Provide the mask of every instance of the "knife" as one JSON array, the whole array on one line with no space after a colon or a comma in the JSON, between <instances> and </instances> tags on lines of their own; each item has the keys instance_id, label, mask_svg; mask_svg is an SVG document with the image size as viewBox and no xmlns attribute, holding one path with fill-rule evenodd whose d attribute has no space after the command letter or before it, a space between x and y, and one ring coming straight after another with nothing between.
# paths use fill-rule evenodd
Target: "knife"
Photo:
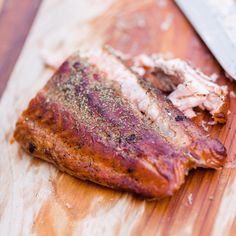
<instances>
[{"instance_id":1,"label":"knife","mask_svg":"<svg viewBox=\"0 0 236 236\"><path fill-rule=\"evenodd\" d=\"M224 27L223 20L224 16L218 12L209 4L209 0L174 0L183 12L195 29L218 61L225 71L229 76L236 80L236 22L233 29L229 29L234 31L235 38L232 38L232 33L231 36L228 28L228 30ZM234 8L230 7L231 14L236 14L236 3ZM232 8L235 11L232 12Z\"/></svg>"}]
</instances>

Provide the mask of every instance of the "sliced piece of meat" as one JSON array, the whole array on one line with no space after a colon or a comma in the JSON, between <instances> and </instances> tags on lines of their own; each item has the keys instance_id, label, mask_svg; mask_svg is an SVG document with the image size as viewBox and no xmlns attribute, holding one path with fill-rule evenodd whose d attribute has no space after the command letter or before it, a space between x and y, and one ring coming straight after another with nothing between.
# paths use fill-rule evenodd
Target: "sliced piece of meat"
<instances>
[{"instance_id":1,"label":"sliced piece of meat","mask_svg":"<svg viewBox=\"0 0 236 236\"><path fill-rule=\"evenodd\" d=\"M149 56L142 54L132 59L126 60L127 64L136 72L150 80L154 86L164 92L169 93L168 97L171 101L179 110L183 111L186 116L191 118L197 115L192 108L199 107L204 110L208 110L215 122L222 123L226 123L229 106L229 95L227 86L220 86L210 80L210 78L198 70L194 69L191 65L180 59L175 59L167 60L161 57L154 55Z\"/></svg>"},{"instance_id":2,"label":"sliced piece of meat","mask_svg":"<svg viewBox=\"0 0 236 236\"><path fill-rule=\"evenodd\" d=\"M160 198L172 195L183 184L185 176L190 169L198 167L221 168L225 161L226 151L223 145L217 140L209 138L208 134L188 119L158 90L147 81L138 77L121 63L118 59L105 50L100 50L78 53L72 56L63 63L46 85L32 100L17 122L14 137L27 152L34 156L54 164L57 168L81 179L89 180L102 185L121 190L126 190L147 198Z\"/></svg>"}]
</instances>

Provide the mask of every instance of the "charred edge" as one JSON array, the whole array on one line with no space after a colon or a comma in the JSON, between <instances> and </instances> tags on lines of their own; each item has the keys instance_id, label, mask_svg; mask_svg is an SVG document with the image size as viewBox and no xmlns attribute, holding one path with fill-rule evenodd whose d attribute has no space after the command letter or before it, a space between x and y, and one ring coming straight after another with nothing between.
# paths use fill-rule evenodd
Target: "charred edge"
<instances>
[{"instance_id":1,"label":"charred edge","mask_svg":"<svg viewBox=\"0 0 236 236\"><path fill-rule=\"evenodd\" d=\"M131 174L132 173L136 170L135 169L131 167L130 166L127 170L127 172Z\"/></svg>"},{"instance_id":2,"label":"charred edge","mask_svg":"<svg viewBox=\"0 0 236 236\"><path fill-rule=\"evenodd\" d=\"M184 115L177 115L175 118L176 123L177 122L182 121L184 121L188 118Z\"/></svg>"},{"instance_id":3,"label":"charred edge","mask_svg":"<svg viewBox=\"0 0 236 236\"><path fill-rule=\"evenodd\" d=\"M29 143L28 148L28 149L30 153L34 153L36 149L36 145L33 143Z\"/></svg>"},{"instance_id":4,"label":"charred edge","mask_svg":"<svg viewBox=\"0 0 236 236\"><path fill-rule=\"evenodd\" d=\"M134 134L130 134L132 135L129 135L126 139L127 142L131 144L134 143L136 143L136 135Z\"/></svg>"}]
</instances>

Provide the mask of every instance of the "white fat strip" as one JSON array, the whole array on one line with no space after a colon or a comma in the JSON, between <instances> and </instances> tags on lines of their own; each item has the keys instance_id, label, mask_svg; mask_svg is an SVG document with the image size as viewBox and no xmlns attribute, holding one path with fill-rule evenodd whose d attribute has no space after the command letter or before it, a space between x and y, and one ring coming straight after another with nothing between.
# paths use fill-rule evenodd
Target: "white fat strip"
<instances>
[{"instance_id":1,"label":"white fat strip","mask_svg":"<svg viewBox=\"0 0 236 236\"><path fill-rule=\"evenodd\" d=\"M137 108L143 112L153 121L158 117L159 111L158 107L155 103L154 99L147 95L145 90L137 83L137 79L135 75L131 73L113 56L107 53L106 53L99 49L87 52L83 55L88 58L89 62L98 66L99 69L104 72L108 75L107 79L117 82L121 87L121 91L124 96L130 100L131 104L134 104Z\"/></svg>"}]
</instances>

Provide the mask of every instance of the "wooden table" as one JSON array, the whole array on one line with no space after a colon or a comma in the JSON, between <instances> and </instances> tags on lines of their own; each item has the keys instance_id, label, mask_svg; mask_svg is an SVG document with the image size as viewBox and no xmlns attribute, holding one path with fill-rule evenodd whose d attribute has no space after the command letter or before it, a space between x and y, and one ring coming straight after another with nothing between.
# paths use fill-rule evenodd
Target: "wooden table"
<instances>
[{"instance_id":1,"label":"wooden table","mask_svg":"<svg viewBox=\"0 0 236 236\"><path fill-rule=\"evenodd\" d=\"M15 64L29 31L40 4L42 0L32 0L0 0L0 76L0 98L4 90L7 82Z\"/></svg>"},{"instance_id":2,"label":"wooden table","mask_svg":"<svg viewBox=\"0 0 236 236\"><path fill-rule=\"evenodd\" d=\"M172 0L42 0L0 0L0 95L4 91L0 103L0 148L1 152L0 161L0 235L157 235L236 235L236 99L232 97L229 118L226 125L209 127L209 131L213 137L218 137L228 150L228 160L225 168L219 171L207 170L202 169L194 171L186 178L186 182L174 196L158 202L148 202L137 199L129 194L122 193L79 180L57 171L54 167L44 162L31 158L22 151L16 143L11 144L11 140L17 118L28 102L45 83L52 73L45 65L45 55L43 51L48 50L49 55L61 61L63 57L76 49L81 47L85 48L106 43L126 53L133 55L144 52L149 53L155 52L168 54L188 60L208 74L217 73L219 76L218 83L228 85L230 89L236 91L236 86L225 78L223 71ZM38 13L31 30L31 25L36 14ZM203 119L208 119L207 113L203 115ZM5 86L9 77L9 84Z\"/></svg>"}]
</instances>

